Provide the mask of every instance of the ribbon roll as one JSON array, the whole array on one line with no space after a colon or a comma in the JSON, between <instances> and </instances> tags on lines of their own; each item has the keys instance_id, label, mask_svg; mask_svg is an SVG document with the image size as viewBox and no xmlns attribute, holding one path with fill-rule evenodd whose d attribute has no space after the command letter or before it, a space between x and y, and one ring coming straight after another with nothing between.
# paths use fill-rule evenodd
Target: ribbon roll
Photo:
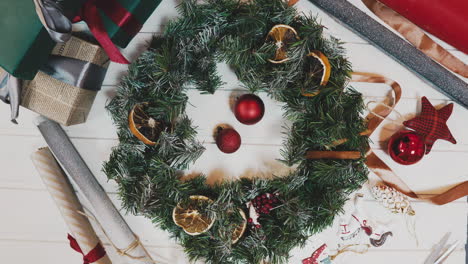
<instances>
[{"instance_id":1,"label":"ribbon roll","mask_svg":"<svg viewBox=\"0 0 468 264\"><path fill-rule=\"evenodd\" d=\"M20 98L21 94L22 82L21 80L0 69L1 73L0 74L0 100L10 105L11 111L11 120L14 124L18 124L16 120L19 114Z\"/></svg>"},{"instance_id":2,"label":"ribbon roll","mask_svg":"<svg viewBox=\"0 0 468 264\"><path fill-rule=\"evenodd\" d=\"M51 0L33 0L36 7L36 12L41 22L44 26L53 40L60 43L68 41L71 37L72 28L72 24L70 20L64 15L61 8L55 1Z\"/></svg>"}]
</instances>

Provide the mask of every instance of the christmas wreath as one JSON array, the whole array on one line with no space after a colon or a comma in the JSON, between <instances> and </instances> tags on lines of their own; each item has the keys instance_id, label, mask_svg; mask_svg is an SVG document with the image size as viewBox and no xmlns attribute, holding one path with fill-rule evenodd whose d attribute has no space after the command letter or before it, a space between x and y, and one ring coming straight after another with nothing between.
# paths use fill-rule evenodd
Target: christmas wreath
<instances>
[{"instance_id":1,"label":"christmas wreath","mask_svg":"<svg viewBox=\"0 0 468 264\"><path fill-rule=\"evenodd\" d=\"M163 229L169 231L183 246L190 259L202 259L209 263L258 263L264 259L272 263L287 263L291 249L304 244L309 236L329 226L342 208L350 193L359 188L367 178L367 169L364 163L364 153L368 146L368 138L359 134L367 128L361 114L364 107L361 94L347 87L351 69L338 39L323 37L323 28L313 16L299 14L295 8L280 0L207 0L203 3L187 0L179 5L180 18L168 23L163 34L154 38L149 49L132 65L117 90L117 94L107 107L118 129L119 145L114 148L109 160L103 167L108 178L117 181L123 206L132 213L146 216ZM234 71L247 90L252 93L264 92L284 105L284 117L291 122L282 150L282 162L296 169L287 176L268 179L241 179L208 186L203 175L188 179L184 179L184 171L203 154L204 146L196 140L197 131L185 113L188 89L197 89L202 93L214 93L223 83L215 68L218 62L226 62ZM359 151L362 157L354 160L306 159L306 153L310 150ZM347 138L345 143L338 145L333 142Z\"/></svg>"}]
</instances>

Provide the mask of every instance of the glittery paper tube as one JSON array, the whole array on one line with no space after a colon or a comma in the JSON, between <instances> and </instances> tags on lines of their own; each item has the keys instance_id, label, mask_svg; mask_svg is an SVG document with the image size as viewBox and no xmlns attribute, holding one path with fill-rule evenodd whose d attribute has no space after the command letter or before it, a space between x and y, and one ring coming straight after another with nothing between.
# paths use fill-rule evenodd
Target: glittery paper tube
<instances>
[{"instance_id":1,"label":"glittery paper tube","mask_svg":"<svg viewBox=\"0 0 468 264\"><path fill-rule=\"evenodd\" d=\"M88 219L77 212L83 211L82 207L68 179L63 173L52 154L48 148L42 148L31 155L32 160L48 191L55 202L69 228L70 234L75 238L83 252L86 256L100 242ZM93 263L100 264L111 264L110 258L106 255Z\"/></svg>"},{"instance_id":2,"label":"glittery paper tube","mask_svg":"<svg viewBox=\"0 0 468 264\"><path fill-rule=\"evenodd\" d=\"M391 57L397 61L438 90L443 93L456 102L468 109L468 84L454 75L407 42L370 17L358 8L346 0L308 0L312 3L336 19L352 31L379 48Z\"/></svg>"},{"instance_id":3,"label":"glittery paper tube","mask_svg":"<svg viewBox=\"0 0 468 264\"><path fill-rule=\"evenodd\" d=\"M40 132L44 138L53 154L65 172L76 184L79 190L88 201L91 206L96 218L113 244L120 250L118 253L126 253L129 255L128 259L132 263L138 263L153 264L154 262L141 244L135 244L137 238L120 214L79 154L62 128L59 124L41 116L36 123Z\"/></svg>"}]
</instances>

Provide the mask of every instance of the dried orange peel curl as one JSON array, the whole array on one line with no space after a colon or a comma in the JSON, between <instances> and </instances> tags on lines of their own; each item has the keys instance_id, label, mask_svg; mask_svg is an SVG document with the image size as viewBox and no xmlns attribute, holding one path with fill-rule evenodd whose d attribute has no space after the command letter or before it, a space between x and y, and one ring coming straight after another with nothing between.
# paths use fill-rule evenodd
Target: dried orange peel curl
<instances>
[{"instance_id":1,"label":"dried orange peel curl","mask_svg":"<svg viewBox=\"0 0 468 264\"><path fill-rule=\"evenodd\" d=\"M321 67L321 69L323 69L322 73L320 77L320 81L319 85L322 86L326 86L330 78L332 68L330 63L328 59L322 52L318 51L311 51L307 56L311 58L315 59L320 63ZM320 90L315 91L310 93L305 91L305 88L302 88L302 94L303 96L312 97L318 95L320 92ZM312 76L317 73L315 71L308 73Z\"/></svg>"},{"instance_id":2,"label":"dried orange peel curl","mask_svg":"<svg viewBox=\"0 0 468 264\"><path fill-rule=\"evenodd\" d=\"M232 234L232 244L234 244L238 242L245 232L245 231L247 227L247 219L246 215L242 209L238 209L239 213L241 216L243 220L234 230Z\"/></svg>"}]
</instances>

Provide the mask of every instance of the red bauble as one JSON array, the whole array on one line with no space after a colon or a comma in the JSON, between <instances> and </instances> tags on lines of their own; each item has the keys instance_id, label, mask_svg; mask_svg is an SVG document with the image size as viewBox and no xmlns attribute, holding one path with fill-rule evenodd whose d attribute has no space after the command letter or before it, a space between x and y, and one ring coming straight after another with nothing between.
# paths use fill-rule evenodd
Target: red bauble
<instances>
[{"instance_id":1,"label":"red bauble","mask_svg":"<svg viewBox=\"0 0 468 264\"><path fill-rule=\"evenodd\" d=\"M221 128L218 133L216 137L216 143L218 147L222 152L227 153L232 153L238 150L241 144L241 138L238 132L235 130L231 128Z\"/></svg>"},{"instance_id":2,"label":"red bauble","mask_svg":"<svg viewBox=\"0 0 468 264\"><path fill-rule=\"evenodd\" d=\"M453 103L447 105L438 110L436 110L426 97L422 97L422 109L420 115L410 120L404 122L403 124L407 127L415 131L424 137L424 142L426 146L426 154L429 153L434 143L439 139L446 140L456 145L456 140L452 135L446 123L451 114L453 110Z\"/></svg>"},{"instance_id":3,"label":"red bauble","mask_svg":"<svg viewBox=\"0 0 468 264\"><path fill-rule=\"evenodd\" d=\"M409 165L414 164L421 160L425 153L426 147L424 143L424 139L420 135L413 131L405 130L393 135L390 140L388 144L388 151L392 159L396 162L403 165Z\"/></svg>"},{"instance_id":4,"label":"red bauble","mask_svg":"<svg viewBox=\"0 0 468 264\"><path fill-rule=\"evenodd\" d=\"M244 124L248 125L252 125L260 121L263 117L265 111L265 107L263 101L257 96L253 94L246 94L239 97L235 105L234 113L238 121Z\"/></svg>"}]
</instances>

